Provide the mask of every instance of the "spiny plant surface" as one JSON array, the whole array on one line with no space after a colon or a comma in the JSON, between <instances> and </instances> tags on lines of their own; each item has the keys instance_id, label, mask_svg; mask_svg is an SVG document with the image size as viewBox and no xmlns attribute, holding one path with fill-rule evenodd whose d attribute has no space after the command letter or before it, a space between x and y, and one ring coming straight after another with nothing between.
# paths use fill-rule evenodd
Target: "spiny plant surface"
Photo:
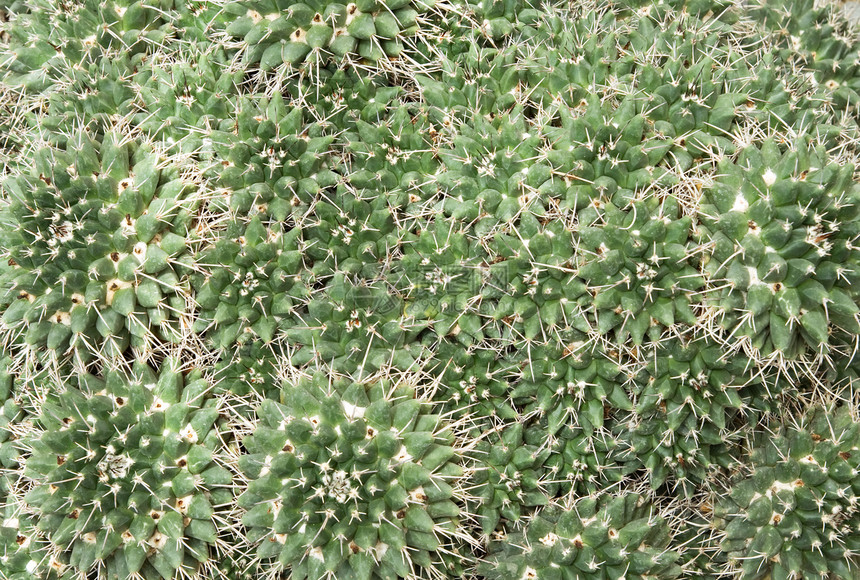
<instances>
[{"instance_id":1,"label":"spiny plant surface","mask_svg":"<svg viewBox=\"0 0 860 580\"><path fill-rule=\"evenodd\" d=\"M769 573L772 578L787 578L799 572L807 578L823 577L850 578L857 569L852 553L857 549L857 506L854 497L858 467L857 425L845 408L814 407L807 415L785 425L778 425L778 432L761 434L744 477L733 482L729 493L718 511L728 522L725 527L722 545L732 563L747 577L760 577Z\"/></svg>"},{"instance_id":2,"label":"spiny plant surface","mask_svg":"<svg viewBox=\"0 0 860 580\"><path fill-rule=\"evenodd\" d=\"M378 376L358 382L321 373L290 387L282 403L264 399L251 420L258 425L244 443L249 453L241 458L239 466L249 485L237 501L248 510L243 519L250 541L259 545L257 554L265 561L274 557L280 566L291 569L291 577L320 579L330 575L364 579L409 576L415 566L460 574L463 530L461 508L464 502L464 449L455 445L455 435L439 416L428 412L427 401L418 398L409 383L392 383Z\"/></svg>"},{"instance_id":3,"label":"spiny plant surface","mask_svg":"<svg viewBox=\"0 0 860 580\"><path fill-rule=\"evenodd\" d=\"M859 33L834 7L809 0L362 0L350 3L273 0L0 0L0 579L281 580L732 578L785 580L855 578L860 567L858 530L860 283Z\"/></svg>"},{"instance_id":4,"label":"spiny plant surface","mask_svg":"<svg viewBox=\"0 0 860 580\"><path fill-rule=\"evenodd\" d=\"M202 379L191 376L185 381L169 359L158 377L147 367L134 370L129 378L112 371L103 381L89 375L80 377L79 387L48 395L23 450L28 456L23 475L31 487L23 501L34 509L38 529L45 531L50 550L58 555L50 564L61 575L67 567L80 571L96 569L99 575L116 578L136 575L172 577L178 574L191 574L210 561L217 537L215 508L232 503L230 472L218 464L224 442L217 423L219 415L217 401L206 396L210 386Z\"/></svg>"}]
</instances>

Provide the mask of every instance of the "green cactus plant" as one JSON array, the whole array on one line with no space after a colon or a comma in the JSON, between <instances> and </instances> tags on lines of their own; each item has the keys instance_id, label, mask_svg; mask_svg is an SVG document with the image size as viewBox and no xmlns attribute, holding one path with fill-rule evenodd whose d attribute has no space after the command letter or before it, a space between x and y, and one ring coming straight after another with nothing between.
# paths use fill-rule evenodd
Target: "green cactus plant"
<instances>
[{"instance_id":1,"label":"green cactus plant","mask_svg":"<svg viewBox=\"0 0 860 580\"><path fill-rule=\"evenodd\" d=\"M249 485L238 501L247 511L242 520L261 560L273 560L276 568L289 570L292 577L320 579L334 575L367 579L407 577L416 570L456 573L462 566L462 523L464 451L448 426L443 426L426 400L416 397L414 387L375 376L356 382L346 377L320 373L292 385L280 403L264 399L257 412L259 423L243 443L249 454L241 456L239 465Z\"/></svg>"},{"instance_id":2,"label":"green cactus plant","mask_svg":"<svg viewBox=\"0 0 860 580\"><path fill-rule=\"evenodd\" d=\"M285 65L295 69L305 65L325 66L342 59L359 58L373 61L396 57L405 51L423 29L417 24L421 15L432 9L435 2L400 0L392 2L363 1L345 4L334 2L292 3L288 2L239 0L227 3L223 10L233 18L223 32L235 42L244 65L256 65L264 72Z\"/></svg>"},{"instance_id":3,"label":"green cactus plant","mask_svg":"<svg viewBox=\"0 0 860 580\"><path fill-rule=\"evenodd\" d=\"M489 561L482 565L484 577L490 579L617 578L677 578L681 571L676 562L678 554L666 548L670 539L670 531L665 520L651 511L645 497L633 493L609 498L601 503L592 497L583 497L567 509L552 508L543 511L530 521L522 532L510 533L491 544Z\"/></svg>"},{"instance_id":4,"label":"green cactus plant","mask_svg":"<svg viewBox=\"0 0 860 580\"><path fill-rule=\"evenodd\" d=\"M7 343L36 350L56 359L70 358L84 364L96 358L118 358L131 345L153 350L159 342L177 342L185 331L189 287L187 274L195 267L187 243L193 227L193 216L198 202L192 188L173 168L165 168L157 152L142 147L134 151L116 130L97 142L84 132L69 140L64 150L44 149L30 174L11 177L4 182L11 198L3 213L3 222L15 226L3 234L2 248L9 265L2 273L4 312L2 334Z\"/></svg>"},{"instance_id":5,"label":"green cactus plant","mask_svg":"<svg viewBox=\"0 0 860 580\"><path fill-rule=\"evenodd\" d=\"M624 450L618 457L619 462L645 465L654 490L663 485L667 480L689 494L717 468L728 469L735 461L729 449L739 444L749 424L764 413L774 411L782 381L771 381L755 374L754 365L742 356L727 357L721 346L704 341L688 343L676 340L667 340L651 349L644 350L642 361L632 366L643 369L634 375L632 390L637 403L630 414L620 416L614 420L611 428Z\"/></svg>"},{"instance_id":6,"label":"green cactus plant","mask_svg":"<svg viewBox=\"0 0 860 580\"><path fill-rule=\"evenodd\" d=\"M223 444L216 399L207 399L208 382L195 375L183 376L175 361L166 361L160 374L138 364L129 375L114 370L103 381L93 376L81 376L78 388L69 388L45 400L35 421L37 429L20 444L27 455L23 474L33 484L21 503L36 513L38 529L45 533L61 575L94 573L115 579L134 576L171 578L180 573L193 578L215 549L218 533L213 512L232 501L230 472L218 463Z\"/></svg>"},{"instance_id":7,"label":"green cactus plant","mask_svg":"<svg viewBox=\"0 0 860 580\"><path fill-rule=\"evenodd\" d=\"M854 214L856 191L851 167L828 163L824 139L802 138L793 146L794 150L783 152L774 140L765 141L760 148L750 146L741 153L737 164L723 163L725 178L719 178L707 195L709 203L702 210L720 218L705 221L715 245L706 269L712 276L725 278L729 287L714 299L728 311L722 322L738 340L738 344L767 356L778 351L791 358L807 350L826 351L860 331L857 319L858 308L853 297L854 271L845 265L856 261ZM761 167L760 176L743 170L744 166ZM735 247L743 248L743 253L736 253Z\"/></svg>"},{"instance_id":8,"label":"green cactus plant","mask_svg":"<svg viewBox=\"0 0 860 580\"><path fill-rule=\"evenodd\" d=\"M46 557L48 553L46 547L41 540L41 535L35 527L32 517L14 511L15 506L11 505L2 512L3 520L0 524L0 567L3 580L25 580L45 573L45 569L49 564ZM2 488L9 486L8 478L3 478L0 491L5 496L7 490Z\"/></svg>"},{"instance_id":9,"label":"green cactus plant","mask_svg":"<svg viewBox=\"0 0 860 580\"><path fill-rule=\"evenodd\" d=\"M151 52L154 47L168 47L179 38L192 39L197 28L204 20L205 16L194 3L159 2L152 5L137 1L112 1L104 5L91 1L68 4L40 0L28 3L25 10L16 9L15 2L8 11L11 25L4 28L10 39L8 48L0 46L4 57L3 69L11 74L7 82L24 86L31 91L55 91L57 81L67 76L70 63L97 63L105 55L118 56L124 53L130 55Z\"/></svg>"},{"instance_id":10,"label":"green cactus plant","mask_svg":"<svg viewBox=\"0 0 860 580\"><path fill-rule=\"evenodd\" d=\"M760 435L754 439L751 451L751 470L733 484L719 510L723 527L722 550L727 553L730 565L742 578L758 578L767 575L772 578L815 577L852 578L857 568L856 554L857 536L855 486L858 463L857 451L859 426L851 409L830 405L811 409L808 413L780 426L777 433Z\"/></svg>"},{"instance_id":11,"label":"green cactus plant","mask_svg":"<svg viewBox=\"0 0 860 580\"><path fill-rule=\"evenodd\" d=\"M201 580L526 578L852 578L856 575L855 464L860 306L857 29L822 2L759 0L359 0L352 4L248 0L0 0L0 578L48 580Z\"/></svg>"},{"instance_id":12,"label":"green cactus plant","mask_svg":"<svg viewBox=\"0 0 860 580\"><path fill-rule=\"evenodd\" d=\"M533 445L524 444L523 424L517 423L506 428L499 434L490 432L483 444L475 448L476 452L483 455L483 469L476 474L475 480L478 485L475 495L479 497L479 506L477 512L481 518L481 531L489 536L497 527L502 517L511 522L517 522L536 508L548 504L548 495L544 488L546 484L541 478L544 473L542 467L551 450Z\"/></svg>"}]
</instances>

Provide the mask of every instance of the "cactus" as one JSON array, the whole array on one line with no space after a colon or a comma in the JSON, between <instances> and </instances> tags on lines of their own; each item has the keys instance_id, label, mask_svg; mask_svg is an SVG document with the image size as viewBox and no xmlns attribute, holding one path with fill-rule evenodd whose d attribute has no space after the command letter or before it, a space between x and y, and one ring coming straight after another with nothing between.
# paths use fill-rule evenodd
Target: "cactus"
<instances>
[{"instance_id":1,"label":"cactus","mask_svg":"<svg viewBox=\"0 0 860 580\"><path fill-rule=\"evenodd\" d=\"M648 509L647 499L634 493L605 498L601 503L592 497L583 497L567 509L545 510L533 518L521 532L511 533L491 543L489 560L482 566L484 577L489 579L596 578L678 578L681 569L675 562L679 554L667 549L669 530L665 520Z\"/></svg>"},{"instance_id":2,"label":"cactus","mask_svg":"<svg viewBox=\"0 0 860 580\"><path fill-rule=\"evenodd\" d=\"M461 548L463 491L462 484L464 454L449 426L440 425L440 418L407 382L392 382L378 377L356 382L347 377L318 373L291 386L280 403L265 399L257 410L258 424L242 442L248 453L240 458L240 467L249 485L238 501L248 511L242 518L260 560L276 560L275 567L289 569L291 577L318 579L330 576L364 578L409 577L416 570L436 568L438 573L459 571L462 562L455 556Z\"/></svg>"},{"instance_id":3,"label":"cactus","mask_svg":"<svg viewBox=\"0 0 860 580\"><path fill-rule=\"evenodd\" d=\"M34 432L21 443L27 455L23 474L33 485L22 502L37 513L37 528L45 533L61 570L75 570L84 575L91 571L109 578L125 578L139 574L146 578L173 577L179 570L184 576L194 577L216 547L218 532L213 514L216 509L231 502L231 473L219 464L222 441L217 425L219 412L214 399L207 400L208 383L194 374L184 378L174 361L168 361L158 375L147 367L137 366L129 377L115 370L103 380L90 375L80 376L79 386L55 394L43 402Z\"/></svg>"},{"instance_id":4,"label":"cactus","mask_svg":"<svg viewBox=\"0 0 860 580\"><path fill-rule=\"evenodd\" d=\"M850 294L855 275L843 265L856 260L853 199L856 194L851 166L839 166L829 163L820 145L805 137L794 144L794 151L781 152L776 142L767 139L761 146L743 149L736 165L724 163L725 176L718 179L708 194L708 203L702 210L720 218L706 221L716 248L706 268L715 276L721 274L727 281L728 289L714 298L727 305L733 301L725 299L730 290L744 297L744 302L729 307L722 324L741 340L737 343L767 356L778 351L792 358L808 350L825 352L860 331L855 315L859 311ZM741 171L742 166L761 167L760 176ZM743 257L729 247L736 244L744 248Z\"/></svg>"},{"instance_id":5,"label":"cactus","mask_svg":"<svg viewBox=\"0 0 860 580\"><path fill-rule=\"evenodd\" d=\"M4 224L16 224L15 230L5 232L2 247L10 265L2 272L3 304L2 336L10 346L28 348L52 358L85 364L94 359L120 358L131 345L152 352L160 343L180 341L184 328L188 294L187 272L195 265L186 244L196 201L190 185L175 171L163 168L158 152L144 147L132 149L116 128L97 142L84 132L72 137L63 149L44 149L30 174L14 176L5 182L11 200L2 213Z\"/></svg>"},{"instance_id":6,"label":"cactus","mask_svg":"<svg viewBox=\"0 0 860 580\"><path fill-rule=\"evenodd\" d=\"M745 578L757 578L768 574L772 578L790 578L797 574L807 577L852 578L856 571L857 517L855 482L858 471L857 442L860 427L851 409L830 405L811 409L807 414L780 426L776 434L756 437L752 443L750 471L733 483L720 511L724 525L722 550L728 554L729 564Z\"/></svg>"},{"instance_id":7,"label":"cactus","mask_svg":"<svg viewBox=\"0 0 860 580\"><path fill-rule=\"evenodd\" d=\"M304 65L326 66L339 61L365 60L373 62L400 56L423 30L417 22L421 16L433 8L434 2L403 0L384 3L361 1L344 5L337 2L303 3L273 2L240 0L226 3L223 10L233 18L222 32L235 43L244 65L255 65L265 72L285 65L291 68L298 68Z\"/></svg>"},{"instance_id":8,"label":"cactus","mask_svg":"<svg viewBox=\"0 0 860 580\"><path fill-rule=\"evenodd\" d=\"M0 578L173 580L476 578L846 578L856 576L853 477L860 331L857 30L832 7L813 0L433 0L292 3L281 0L0 0Z\"/></svg>"},{"instance_id":9,"label":"cactus","mask_svg":"<svg viewBox=\"0 0 860 580\"><path fill-rule=\"evenodd\" d=\"M719 346L705 341L688 343L676 340L668 340L642 353L643 360L633 368L643 368L633 380L636 405L630 414L617 417L612 426L613 433L624 443L618 461L640 463L648 470L652 488L657 489L670 478L688 494L692 494L699 483L706 480L710 471L717 467L729 468L734 461L729 449L739 443L747 424L765 412L774 410L773 398L779 395L776 384L767 382L755 375L750 362L742 357L727 358Z\"/></svg>"},{"instance_id":10,"label":"cactus","mask_svg":"<svg viewBox=\"0 0 860 580\"><path fill-rule=\"evenodd\" d=\"M4 510L3 519L0 523L0 566L4 579L13 580L22 580L35 577L39 574L44 574L46 566L50 566L50 557L31 516L15 512L13 505ZM8 488L12 485L5 477L0 484L0 492L5 496Z\"/></svg>"}]
</instances>

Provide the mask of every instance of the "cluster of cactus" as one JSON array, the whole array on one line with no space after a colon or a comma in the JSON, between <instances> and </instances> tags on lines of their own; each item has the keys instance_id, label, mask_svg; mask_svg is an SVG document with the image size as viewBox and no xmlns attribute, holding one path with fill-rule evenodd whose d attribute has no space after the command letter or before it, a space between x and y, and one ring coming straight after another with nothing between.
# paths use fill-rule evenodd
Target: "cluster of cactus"
<instances>
[{"instance_id":1,"label":"cluster of cactus","mask_svg":"<svg viewBox=\"0 0 860 580\"><path fill-rule=\"evenodd\" d=\"M808 0L406 0L298 3L282 0L0 0L0 580L237 580L250 577L322 580L677 578L855 578L860 567L858 364L860 337L860 35L835 7Z\"/></svg>"}]
</instances>

